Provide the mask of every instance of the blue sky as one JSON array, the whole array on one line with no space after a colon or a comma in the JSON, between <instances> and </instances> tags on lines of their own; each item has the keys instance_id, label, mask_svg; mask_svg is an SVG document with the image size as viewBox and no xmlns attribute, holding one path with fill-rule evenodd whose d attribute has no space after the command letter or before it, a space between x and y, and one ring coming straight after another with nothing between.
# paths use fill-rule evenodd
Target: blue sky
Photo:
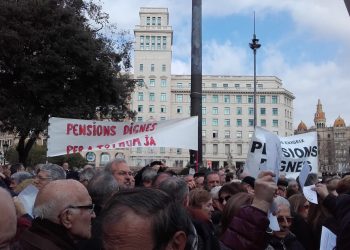
<instances>
[{"instance_id":1,"label":"blue sky","mask_svg":"<svg viewBox=\"0 0 350 250\"><path fill-rule=\"evenodd\" d=\"M257 75L274 75L282 79L284 87L296 95L294 102L294 128L302 120L309 126L313 125L313 118L316 108L317 101L320 97L327 120L327 125L332 125L334 121L339 115L350 125L350 106L347 102L350 98L350 18L343 0L202 0L202 13L203 25L202 29L203 45L203 74L222 75L253 75L253 57L252 52L248 45L252 38L253 30L253 12L256 12L256 33L262 46L257 53ZM116 23L119 28L129 30L133 35L133 29L139 22L139 7L165 7L169 9L170 23L174 31L172 74L190 74L191 28L191 0L102 0L104 9L110 16L111 22Z\"/></svg>"}]
</instances>

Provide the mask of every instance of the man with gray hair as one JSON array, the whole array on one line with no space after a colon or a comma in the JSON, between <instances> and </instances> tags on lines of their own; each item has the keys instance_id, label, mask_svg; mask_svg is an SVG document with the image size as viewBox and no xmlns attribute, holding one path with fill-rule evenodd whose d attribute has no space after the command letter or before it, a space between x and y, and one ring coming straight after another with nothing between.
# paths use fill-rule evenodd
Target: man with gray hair
<instances>
[{"instance_id":1,"label":"man with gray hair","mask_svg":"<svg viewBox=\"0 0 350 250\"><path fill-rule=\"evenodd\" d=\"M84 169L80 172L79 176L79 180L86 188L88 185L89 181L93 178L96 173L96 171L92 168L88 168Z\"/></svg>"},{"instance_id":2,"label":"man with gray hair","mask_svg":"<svg viewBox=\"0 0 350 250\"><path fill-rule=\"evenodd\" d=\"M11 179L10 188L13 192L17 186L18 185L23 181L27 179L30 179L34 177L29 173L24 171L19 171L21 172L17 172L11 175Z\"/></svg>"},{"instance_id":3,"label":"man with gray hair","mask_svg":"<svg viewBox=\"0 0 350 250\"><path fill-rule=\"evenodd\" d=\"M79 181L68 179L70 180L60 180L52 181L40 190L37 196L34 206L33 213L35 217L30 228L23 232L20 238L19 243L22 249L38 249L42 250L53 249L61 249L70 250L77 249L76 242L81 239L89 239L91 236L91 220L95 218L94 205L88 192L84 186Z\"/></svg>"},{"instance_id":4,"label":"man with gray hair","mask_svg":"<svg viewBox=\"0 0 350 250\"><path fill-rule=\"evenodd\" d=\"M188 207L189 199L189 189L186 182L182 179L174 176L169 178L160 183L159 188L160 189L164 191L169 195L174 198L174 200L181 204L185 207Z\"/></svg>"},{"instance_id":5,"label":"man with gray hair","mask_svg":"<svg viewBox=\"0 0 350 250\"><path fill-rule=\"evenodd\" d=\"M125 160L120 158L117 158L107 163L105 170L106 171L112 174L116 180L118 184L121 189L129 189L134 187L135 183L135 182L132 171L131 172L130 168Z\"/></svg>"},{"instance_id":6,"label":"man with gray hair","mask_svg":"<svg viewBox=\"0 0 350 250\"><path fill-rule=\"evenodd\" d=\"M66 175L64 169L60 166L56 164L48 163L49 164L45 164L40 167L34 181L34 185L40 190L41 189L50 182L56 180L66 179Z\"/></svg>"}]
</instances>

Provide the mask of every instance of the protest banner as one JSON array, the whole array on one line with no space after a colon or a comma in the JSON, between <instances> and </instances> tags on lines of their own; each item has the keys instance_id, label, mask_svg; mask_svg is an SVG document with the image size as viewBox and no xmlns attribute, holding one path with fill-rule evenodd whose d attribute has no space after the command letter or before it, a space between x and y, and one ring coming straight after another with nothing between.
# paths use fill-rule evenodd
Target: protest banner
<instances>
[{"instance_id":1,"label":"protest banner","mask_svg":"<svg viewBox=\"0 0 350 250\"><path fill-rule=\"evenodd\" d=\"M138 147L168 147L198 150L198 117L194 117L161 121L139 122L132 123L122 122L88 120L68 119L53 117L49 119L48 136L48 147L47 156L54 156L66 154L97 150Z\"/></svg>"},{"instance_id":2,"label":"protest banner","mask_svg":"<svg viewBox=\"0 0 350 250\"><path fill-rule=\"evenodd\" d=\"M316 132L310 132L308 133L301 134L285 137L279 137L281 148L279 172L285 173L287 177L295 178L300 174L305 160L308 165L311 173L318 173L318 155L317 136ZM252 176L257 176L260 171L266 168L274 172L274 166L266 164L266 161L273 162L273 159L269 159L267 158L276 157L273 152L276 152L276 145L268 142L273 140L267 138L269 138L276 135L259 127L256 127L254 135L252 138L247 156L246 166L249 172ZM272 150L272 153L268 152Z\"/></svg>"}]
</instances>

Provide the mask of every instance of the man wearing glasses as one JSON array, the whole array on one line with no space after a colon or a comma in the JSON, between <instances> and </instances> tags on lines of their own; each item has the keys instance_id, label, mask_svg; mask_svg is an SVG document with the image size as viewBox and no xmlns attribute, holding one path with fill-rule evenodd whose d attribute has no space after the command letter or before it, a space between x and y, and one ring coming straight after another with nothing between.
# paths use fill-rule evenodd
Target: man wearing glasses
<instances>
[{"instance_id":1,"label":"man wearing glasses","mask_svg":"<svg viewBox=\"0 0 350 250\"><path fill-rule=\"evenodd\" d=\"M73 180L57 180L49 183L43 188L39 192L34 205L33 213L35 218L32 223L32 227L23 232L18 243L24 249L77 249L76 242L82 239L89 239L91 236L91 220L96 217L94 211L94 205L88 192L84 186L80 182Z\"/></svg>"},{"instance_id":2,"label":"man wearing glasses","mask_svg":"<svg viewBox=\"0 0 350 250\"><path fill-rule=\"evenodd\" d=\"M121 189L127 189L134 188L135 184L135 180L132 172L130 168L125 160L120 158L117 158L112 161L111 161L106 165L105 170L106 171L112 174L116 180L118 184Z\"/></svg>"},{"instance_id":3,"label":"man wearing glasses","mask_svg":"<svg viewBox=\"0 0 350 250\"><path fill-rule=\"evenodd\" d=\"M60 166L55 164L49 163L41 166L35 178L34 183L36 187L40 190L41 189L50 182L56 180L66 179L66 175L64 169Z\"/></svg>"}]
</instances>

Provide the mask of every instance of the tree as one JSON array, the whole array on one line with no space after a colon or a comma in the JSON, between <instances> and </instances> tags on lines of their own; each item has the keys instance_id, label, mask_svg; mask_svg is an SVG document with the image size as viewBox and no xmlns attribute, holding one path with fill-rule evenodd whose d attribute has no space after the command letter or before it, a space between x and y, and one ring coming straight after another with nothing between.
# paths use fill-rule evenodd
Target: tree
<instances>
[{"instance_id":1,"label":"tree","mask_svg":"<svg viewBox=\"0 0 350 250\"><path fill-rule=\"evenodd\" d=\"M101 7L91 1L87 2L80 0L1 0L0 6L0 129L18 135L19 141L17 148L19 156L19 161L25 164L29 152L39 134L47 129L49 116L85 119L95 119L107 116L114 120L121 120L135 115L128 108L130 97L136 82L130 78L129 71L131 67L130 59L131 42L122 31L113 40L104 36L98 31L108 23L108 16L101 11Z\"/></svg>"}]
</instances>

